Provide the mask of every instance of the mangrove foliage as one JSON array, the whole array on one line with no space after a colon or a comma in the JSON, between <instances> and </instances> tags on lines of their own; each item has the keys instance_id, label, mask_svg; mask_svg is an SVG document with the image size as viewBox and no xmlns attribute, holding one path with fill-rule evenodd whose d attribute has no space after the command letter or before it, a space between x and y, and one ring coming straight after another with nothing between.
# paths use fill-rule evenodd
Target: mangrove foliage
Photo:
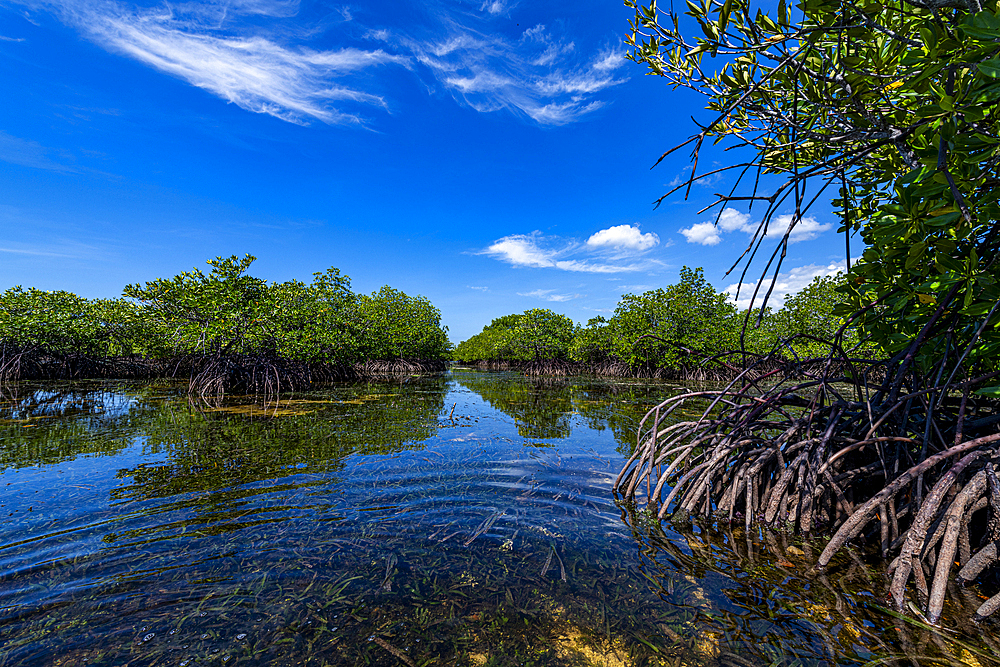
<instances>
[{"instance_id":1,"label":"mangrove foliage","mask_svg":"<svg viewBox=\"0 0 1000 667\"><path fill-rule=\"evenodd\" d=\"M743 358L771 355L770 366L814 357L826 348L821 341L830 337L844 322L833 310L848 297L837 289L844 284L843 276L818 277L801 291L789 297L778 311L767 310L761 326L747 330L741 342L742 313L706 280L701 269L682 268L679 283L637 295L625 293L611 317L595 316L584 326L577 326L567 317L542 308L494 319L482 332L459 344L454 353L455 361L485 368L517 368L532 374L565 374L569 372L593 372L603 375L696 379L719 379L739 374ZM880 351L870 344L861 345L856 328L848 327L843 335L847 344L858 347L858 353L875 357Z\"/></svg>"},{"instance_id":2,"label":"mangrove foliage","mask_svg":"<svg viewBox=\"0 0 1000 667\"><path fill-rule=\"evenodd\" d=\"M88 299L63 291L52 292L16 286L0 295L0 380L178 376L190 378L192 392L205 396L227 393L275 394L282 390L303 388L313 382L395 371L441 370L451 354L451 346L438 309L422 296L413 297L387 286L370 295L353 293L349 278L335 268L314 275L313 281L268 282L247 273L254 256L209 259L210 272L195 269L174 276L126 286L121 299Z\"/></svg>"},{"instance_id":3,"label":"mangrove foliage","mask_svg":"<svg viewBox=\"0 0 1000 667\"><path fill-rule=\"evenodd\" d=\"M763 256L765 265L752 289L752 307L766 307L793 232L825 192L840 215L850 265L850 238L859 233L866 247L849 269L836 314L845 319L841 328L811 337L827 349L817 362L780 367L762 380L752 372L768 359L750 359L725 389L677 395L653 408L639 432L638 448L615 486L629 500L644 494L654 512L735 522L749 533L765 526L833 536L815 562L821 571L850 543L873 546L889 559L887 590L897 609L919 609L929 623L938 623L946 596L962 602L959 585L978 580L986 597L968 612L979 619L1000 608L996 570L1000 540L1000 441L998 404L1000 279L1000 193L997 169L1000 164L1000 8L994 0L909 0L887 4L873 0L801 0L794 7L783 1L767 14L744 0L688 1L685 15L628 0L635 12L628 41L631 58L671 84L705 94L712 116L682 146L692 149L692 168L681 192L708 175L728 177L730 189L709 205L721 216L730 205L754 204L760 226L737 265ZM736 149L729 165L713 172L699 171L699 157L714 144ZM885 355L867 360L844 334L851 328ZM701 406L701 418L674 421L668 416L685 404ZM786 216L773 249L762 245L780 216Z\"/></svg>"}]
</instances>

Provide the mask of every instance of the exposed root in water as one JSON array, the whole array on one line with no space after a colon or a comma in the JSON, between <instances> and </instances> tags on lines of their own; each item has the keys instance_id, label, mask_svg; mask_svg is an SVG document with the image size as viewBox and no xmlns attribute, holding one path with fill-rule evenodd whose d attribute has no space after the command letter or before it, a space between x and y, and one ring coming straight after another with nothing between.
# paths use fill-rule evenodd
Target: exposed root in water
<instances>
[{"instance_id":1,"label":"exposed root in water","mask_svg":"<svg viewBox=\"0 0 1000 667\"><path fill-rule=\"evenodd\" d=\"M377 377L442 372L447 369L447 362L441 361L396 359L392 360L370 360L355 364L352 369L356 377Z\"/></svg>"},{"instance_id":2,"label":"exposed root in water","mask_svg":"<svg viewBox=\"0 0 1000 667\"><path fill-rule=\"evenodd\" d=\"M661 567L649 572L669 596L686 585L706 586L705 572L719 572L729 583L723 593L746 612L725 617L724 626L736 636L745 628L759 627L760 616L767 616L766 626L777 628L806 621L817 646L827 648L821 664L838 663L838 647L846 645L863 646L872 658L867 664L909 665L918 664L993 664L1000 660L1000 645L978 626L969 602L977 596L963 596L960 588L951 593L948 600L949 628L939 629L876 604L862 591L879 587L879 559L872 554L858 554L851 550L841 552L836 573L812 572L818 550L812 540L760 527L748 533L742 523L720 521L712 525L695 526L686 521L652 522L647 511L625 506L622 515L646 553ZM746 632L749 636L736 652L751 664L770 664L769 642L757 632ZM688 598L695 605L705 596L696 589ZM741 664L721 654L720 664ZM734 576L733 567L750 576Z\"/></svg>"},{"instance_id":3,"label":"exposed root in water","mask_svg":"<svg viewBox=\"0 0 1000 667\"><path fill-rule=\"evenodd\" d=\"M830 359L788 364L754 378L753 366L718 391L685 391L653 407L640 424L635 451L614 484L615 493L630 502L644 495L655 516L681 515L742 523L749 533L757 523L808 535L821 531L834 534L816 562L820 571L851 539L878 544L884 557L896 556L889 568L891 598L899 610L907 607L906 590L912 581L928 622L938 621L954 563L961 565L960 582L972 581L996 561L1000 529L1000 490L995 469L1000 463L1000 413L995 402L977 397L971 391L999 373L939 387L878 362L844 358L834 365ZM977 618L989 616L1000 606L1000 595L979 606ZM871 389L872 379L883 378L880 388Z\"/></svg>"},{"instance_id":4,"label":"exposed root in water","mask_svg":"<svg viewBox=\"0 0 1000 667\"><path fill-rule=\"evenodd\" d=\"M123 379L140 379L189 377L189 393L204 399L217 399L227 394L241 394L272 398L283 392L302 390L315 383L442 372L448 367L446 361L400 360L372 360L352 364L317 363L286 359L272 353L242 354L181 355L163 359L152 359L137 355L113 357L95 357L82 353L55 354L39 347L13 344L8 341L0 341L0 383L39 380Z\"/></svg>"},{"instance_id":5,"label":"exposed root in water","mask_svg":"<svg viewBox=\"0 0 1000 667\"><path fill-rule=\"evenodd\" d=\"M566 376L576 374L575 365L567 361L561 360L537 360L529 363L523 369L524 374L530 376Z\"/></svg>"},{"instance_id":6,"label":"exposed root in water","mask_svg":"<svg viewBox=\"0 0 1000 667\"><path fill-rule=\"evenodd\" d=\"M159 360L151 360L138 355L111 357L95 357L82 352L54 353L33 345L22 345L0 340L0 382L10 382L40 380L57 380L115 378L146 379L165 375L167 363Z\"/></svg>"},{"instance_id":7,"label":"exposed root in water","mask_svg":"<svg viewBox=\"0 0 1000 667\"><path fill-rule=\"evenodd\" d=\"M276 396L283 392L305 389L312 381L309 365L301 362L291 362L267 355L215 355L204 358L202 363L197 365L189 384L189 393L204 399L221 397L226 394L248 394L260 396Z\"/></svg>"},{"instance_id":8,"label":"exposed root in water","mask_svg":"<svg viewBox=\"0 0 1000 667\"><path fill-rule=\"evenodd\" d=\"M201 363L196 364L190 380L189 392L203 399L219 398L227 394L253 395L267 399L274 398L284 392L301 391L316 382L342 381L363 378L392 377L443 371L446 367L445 362L428 362L399 359L390 361L372 360L350 366L327 364L312 364L284 359L272 355L260 354L256 355L216 355L204 358Z\"/></svg>"},{"instance_id":9,"label":"exposed root in water","mask_svg":"<svg viewBox=\"0 0 1000 667\"><path fill-rule=\"evenodd\" d=\"M3 340L0 344L0 381L6 382L24 379L38 379L42 371L39 357L39 349L35 346L19 345Z\"/></svg>"},{"instance_id":10,"label":"exposed root in water","mask_svg":"<svg viewBox=\"0 0 1000 667\"><path fill-rule=\"evenodd\" d=\"M822 359L790 360L779 356L765 356L739 352L729 352L710 356L688 351L690 360L666 367L651 363L633 365L617 359L588 362L576 362L558 359L529 361L517 360L483 360L467 363L470 367L486 371L512 371L531 376L593 375L603 377L657 379L688 382L728 382L739 376L744 381L764 379L795 365L799 372L806 372L816 367L830 367L830 360ZM744 371L740 366L747 358L753 362L749 371ZM844 371L839 363L831 370Z\"/></svg>"}]
</instances>

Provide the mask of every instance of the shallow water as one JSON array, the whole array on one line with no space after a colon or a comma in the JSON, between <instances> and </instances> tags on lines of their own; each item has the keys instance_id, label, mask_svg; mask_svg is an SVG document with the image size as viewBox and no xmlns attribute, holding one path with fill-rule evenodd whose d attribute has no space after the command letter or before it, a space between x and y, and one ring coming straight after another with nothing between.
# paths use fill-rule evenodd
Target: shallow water
<instances>
[{"instance_id":1,"label":"shallow water","mask_svg":"<svg viewBox=\"0 0 1000 667\"><path fill-rule=\"evenodd\" d=\"M535 381L509 374L455 370L445 376L327 387L261 407L236 398L216 406L190 404L181 387L103 382L17 387L0 409L0 665L486 665L761 665L890 663L909 655L904 664L990 663L989 637L967 628L930 632L880 609L878 572L848 558L823 578L809 578L813 546L772 534L750 542L739 532L703 532L687 527L667 527L615 505L610 491L645 409L677 389L668 384L575 378Z\"/></svg>"}]
</instances>

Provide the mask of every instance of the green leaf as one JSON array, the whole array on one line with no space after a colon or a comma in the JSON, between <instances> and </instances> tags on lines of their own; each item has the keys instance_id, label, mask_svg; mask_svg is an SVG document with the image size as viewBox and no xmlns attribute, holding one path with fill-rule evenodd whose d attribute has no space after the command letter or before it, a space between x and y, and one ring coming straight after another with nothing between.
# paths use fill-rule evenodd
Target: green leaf
<instances>
[{"instance_id":1,"label":"green leaf","mask_svg":"<svg viewBox=\"0 0 1000 667\"><path fill-rule=\"evenodd\" d=\"M1000 78L1000 57L982 62L977 65L979 71L988 76L995 78Z\"/></svg>"},{"instance_id":2,"label":"green leaf","mask_svg":"<svg viewBox=\"0 0 1000 667\"><path fill-rule=\"evenodd\" d=\"M933 227L943 227L951 225L959 219L962 215L959 211L955 211L932 217L923 222L927 225Z\"/></svg>"}]
</instances>

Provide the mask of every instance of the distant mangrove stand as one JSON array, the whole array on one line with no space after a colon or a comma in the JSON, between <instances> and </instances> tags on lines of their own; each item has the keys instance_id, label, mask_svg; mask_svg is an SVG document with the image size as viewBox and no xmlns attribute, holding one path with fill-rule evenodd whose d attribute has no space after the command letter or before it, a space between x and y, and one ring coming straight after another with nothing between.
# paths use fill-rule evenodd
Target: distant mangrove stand
<instances>
[{"instance_id":1,"label":"distant mangrove stand","mask_svg":"<svg viewBox=\"0 0 1000 667\"><path fill-rule=\"evenodd\" d=\"M752 363L757 377L786 364L826 358L830 350L828 341L839 336L843 347L865 357L879 356L877 347L862 344L856 331L845 324L833 311L845 299L839 290L843 276L819 277L774 311L740 311L726 294L716 291L705 279L701 269L682 268L679 283L637 295L625 294L610 317L596 316L580 327L567 317L546 309L533 309L495 319L479 333L458 345L453 355L455 362L483 370L515 370L530 375L559 375L580 374L704 381L734 378Z\"/></svg>"},{"instance_id":2,"label":"distant mangrove stand","mask_svg":"<svg viewBox=\"0 0 1000 667\"><path fill-rule=\"evenodd\" d=\"M303 389L312 383L381 374L444 371L453 351L439 312L424 296L413 297L387 286L370 295L353 293L348 277L335 268L316 273L310 285L296 280L270 283L247 273L254 256L209 259L209 273L196 269L172 277L124 287L122 299L87 299L69 292L13 287L0 294L0 381L55 379L187 377L191 393L206 397L229 393L274 395L282 391Z\"/></svg>"}]
</instances>

